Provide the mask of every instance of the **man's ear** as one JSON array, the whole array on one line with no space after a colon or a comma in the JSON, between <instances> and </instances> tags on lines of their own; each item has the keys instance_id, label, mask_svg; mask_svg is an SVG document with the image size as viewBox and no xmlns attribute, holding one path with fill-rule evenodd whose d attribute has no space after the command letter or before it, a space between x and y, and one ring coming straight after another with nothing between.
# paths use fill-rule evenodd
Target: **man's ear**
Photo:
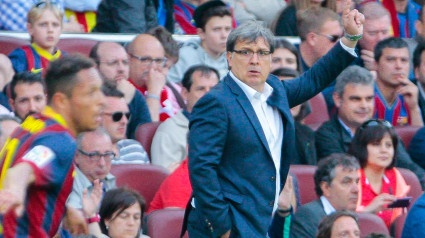
<instances>
[{"instance_id":1,"label":"man's ear","mask_svg":"<svg viewBox=\"0 0 425 238\"><path fill-rule=\"evenodd\" d=\"M181 91L181 95L184 100L187 101L188 96L189 92L185 87L182 87Z\"/></svg>"},{"instance_id":2,"label":"man's ear","mask_svg":"<svg viewBox=\"0 0 425 238\"><path fill-rule=\"evenodd\" d=\"M339 108L340 108L342 103L342 99L338 93L336 92L335 91L332 95L333 100L336 107Z\"/></svg>"},{"instance_id":3,"label":"man's ear","mask_svg":"<svg viewBox=\"0 0 425 238\"><path fill-rule=\"evenodd\" d=\"M305 40L308 44L313 46L316 45L317 37L317 35L313 32L311 32L306 35L306 40Z\"/></svg>"},{"instance_id":4,"label":"man's ear","mask_svg":"<svg viewBox=\"0 0 425 238\"><path fill-rule=\"evenodd\" d=\"M51 100L51 104L56 106L55 107L61 112L63 112L69 110L69 100L68 96L61 92L57 92L52 96Z\"/></svg>"},{"instance_id":5,"label":"man's ear","mask_svg":"<svg viewBox=\"0 0 425 238\"><path fill-rule=\"evenodd\" d=\"M12 111L15 111L14 102L15 101L11 98L9 98L9 104L12 109Z\"/></svg>"},{"instance_id":6,"label":"man's ear","mask_svg":"<svg viewBox=\"0 0 425 238\"><path fill-rule=\"evenodd\" d=\"M320 183L320 187L324 196L327 197L331 196L330 195L330 187L328 183L323 181Z\"/></svg>"},{"instance_id":7,"label":"man's ear","mask_svg":"<svg viewBox=\"0 0 425 238\"><path fill-rule=\"evenodd\" d=\"M197 29L197 33L201 40L202 41L204 41L206 37L205 34L204 30L201 28L197 28L196 31Z\"/></svg>"}]
</instances>

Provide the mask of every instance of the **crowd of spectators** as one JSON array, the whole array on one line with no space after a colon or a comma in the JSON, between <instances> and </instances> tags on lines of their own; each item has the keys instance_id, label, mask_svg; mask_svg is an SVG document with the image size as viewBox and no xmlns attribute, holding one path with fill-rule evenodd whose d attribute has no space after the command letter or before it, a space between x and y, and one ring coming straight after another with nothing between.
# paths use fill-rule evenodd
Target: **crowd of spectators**
<instances>
[{"instance_id":1,"label":"crowd of spectators","mask_svg":"<svg viewBox=\"0 0 425 238\"><path fill-rule=\"evenodd\" d=\"M53 233L65 237L83 232L100 237L120 237L124 231L130 237L143 237L143 217L162 209L191 206L192 185L189 176L188 140L192 110L198 101L228 75L232 56L226 44L231 31L244 22L257 21L275 33L275 48L267 55L262 51L250 52L245 49L235 52L244 56L270 58L270 71L282 81L292 80L307 72L337 44L358 57L322 93L327 110L318 112L311 100L291 108L295 131L295 147L289 159L292 165L309 165L317 168L313 178L318 199L301 205L300 179L291 173L274 205L274 213L269 232L269 237L338 237L342 234L359 237L361 228L356 213L370 213L380 217L390 232L394 230L397 218L408 212L402 237L425 237L424 220L424 194L409 208L388 208L395 200L407 197L411 187L398 168L410 170L425 190L425 11L420 0L359 0L351 2L351 8L356 9L365 16L363 34L355 49L347 49L340 39L345 35L342 17L345 0L144 0L63 0L37 1L0 1L0 30L29 32L30 43L14 50L7 56L0 53L0 147L5 147L0 154L0 200L7 168L17 165L10 161L14 137L27 139L18 125L27 130L41 114L47 114L62 124L62 120L49 111L53 100L61 115L77 115L72 121L76 142L66 139L76 151L63 157L72 157L75 174L72 187L67 176L63 181L69 194L58 211L48 231L33 231L49 236ZM51 64L74 54L59 50L58 43L63 32L86 33L132 33L137 35L127 44L108 41L97 42L83 60L75 60L94 70L103 81L103 85L92 89L88 94L103 93L102 113L95 121L101 127L88 129L78 128L79 122L89 123L79 113L79 107L84 112L90 103L85 97L71 99L53 99L46 78L55 74ZM114 165L130 165L163 166L170 174L158 188L150 205L137 191L118 187L111 169ZM137 131L143 125L159 122L148 149L138 140ZM0 237L12 234L27 235L27 230L18 228L8 229L4 224L11 224L11 212L5 214L1 207ZM42 180L37 169L27 186L37 191L54 177ZM306 118L316 112L331 119L319 125L306 123ZM407 144L396 131L404 127L414 128L415 134ZM58 62L57 67L62 81L74 73L62 68L67 62ZM185 42L177 42L173 35L196 35ZM67 172L69 167L49 168L46 173ZM62 83L64 93L78 86ZM291 44L292 37L298 37L299 43ZM276 225L283 227L283 232L274 230ZM44 161L31 161L40 167ZM25 215L20 221L31 223ZM63 225L56 224L64 215ZM97 98L93 104L101 104Z\"/></svg>"}]
</instances>

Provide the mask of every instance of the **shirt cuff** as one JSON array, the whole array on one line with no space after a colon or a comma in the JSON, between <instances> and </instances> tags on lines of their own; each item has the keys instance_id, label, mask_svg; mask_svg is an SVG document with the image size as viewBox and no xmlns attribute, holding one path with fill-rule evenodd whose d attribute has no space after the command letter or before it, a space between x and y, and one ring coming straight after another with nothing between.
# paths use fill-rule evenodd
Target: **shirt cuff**
<instances>
[{"instance_id":1,"label":"shirt cuff","mask_svg":"<svg viewBox=\"0 0 425 238\"><path fill-rule=\"evenodd\" d=\"M343 41L341 40L339 41L343 49L355 57L359 57L358 56L355 51L355 48L351 48L343 44L345 43L341 42Z\"/></svg>"}]
</instances>

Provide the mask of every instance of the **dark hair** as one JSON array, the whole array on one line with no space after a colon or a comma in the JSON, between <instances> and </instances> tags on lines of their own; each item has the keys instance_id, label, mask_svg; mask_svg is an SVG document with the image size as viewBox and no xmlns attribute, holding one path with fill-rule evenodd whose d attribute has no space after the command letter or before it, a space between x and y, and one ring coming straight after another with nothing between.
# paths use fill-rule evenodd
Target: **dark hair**
<instances>
[{"instance_id":1,"label":"dark hair","mask_svg":"<svg viewBox=\"0 0 425 238\"><path fill-rule=\"evenodd\" d=\"M377 43L374 50L374 58L377 63L382 55L384 49L386 48L390 48L399 49L404 48L408 49L408 45L403 39L394 37L389 37L391 38L384 39Z\"/></svg>"},{"instance_id":2,"label":"dark hair","mask_svg":"<svg viewBox=\"0 0 425 238\"><path fill-rule=\"evenodd\" d=\"M199 18L194 16L196 28L202 28L200 29L205 30L206 23L213 17L222 17L227 16L232 17L232 14L230 9L226 6L213 6L206 9L203 9L201 14ZM205 4L209 4L208 1L207 3L203 3ZM199 6L198 7L198 8L202 6L203 4Z\"/></svg>"},{"instance_id":3,"label":"dark hair","mask_svg":"<svg viewBox=\"0 0 425 238\"><path fill-rule=\"evenodd\" d=\"M14 101L17 95L16 94L15 89L18 84L29 84L31 85L36 83L40 83L43 87L43 90L45 94L46 92L46 88L45 83L41 76L42 75L38 73L36 74L29 71L23 71L25 72L21 72L14 75L12 80L10 84L10 91L11 97Z\"/></svg>"},{"instance_id":4,"label":"dark hair","mask_svg":"<svg viewBox=\"0 0 425 238\"><path fill-rule=\"evenodd\" d=\"M299 77L300 73L296 70L295 70L288 68L284 67L282 68L278 68L271 72L271 74L275 75L279 77L292 77L294 78Z\"/></svg>"},{"instance_id":5,"label":"dark hair","mask_svg":"<svg viewBox=\"0 0 425 238\"><path fill-rule=\"evenodd\" d=\"M61 92L70 97L72 96L72 91L75 86L78 82L77 74L82 70L89 69L95 67L94 61L80 54L74 54L70 55L66 55L58 59L51 62L48 68L45 78L46 85L48 97L48 103L50 103L53 96L56 92Z\"/></svg>"},{"instance_id":6,"label":"dark hair","mask_svg":"<svg viewBox=\"0 0 425 238\"><path fill-rule=\"evenodd\" d=\"M325 182L330 186L335 176L335 171L337 166L341 166L345 170L356 170L360 167L355 157L344 153L334 153L320 160L317 165L317 169L314 175L315 189L316 193L319 197L323 195L323 191L322 191L320 186L321 182Z\"/></svg>"},{"instance_id":7,"label":"dark hair","mask_svg":"<svg viewBox=\"0 0 425 238\"><path fill-rule=\"evenodd\" d=\"M192 75L196 72L201 72L201 75L204 76L208 76L212 73L216 74L217 78L220 79L220 77L218 72L216 69L206 65L195 65L191 67L184 73L184 75L182 81L182 86L188 91L190 91L191 86L193 83Z\"/></svg>"},{"instance_id":8,"label":"dark hair","mask_svg":"<svg viewBox=\"0 0 425 238\"><path fill-rule=\"evenodd\" d=\"M421 56L423 51L425 51L425 43L419 43L415 49L413 55L413 63L414 69L420 67L421 63Z\"/></svg>"},{"instance_id":9,"label":"dark hair","mask_svg":"<svg viewBox=\"0 0 425 238\"><path fill-rule=\"evenodd\" d=\"M137 192L133 190L126 188L116 188L118 189L113 189L106 192L103 199L99 212L100 218L101 216L100 226L102 233L108 235L108 230L106 229L105 220L113 220L118 216L125 210L131 206L137 203L140 205L141 211L141 222L140 227L142 227L143 216L145 208L145 201L141 195Z\"/></svg>"},{"instance_id":10,"label":"dark hair","mask_svg":"<svg viewBox=\"0 0 425 238\"><path fill-rule=\"evenodd\" d=\"M162 26L158 26L149 30L148 33L149 34L153 36L157 39L159 40L163 47L167 58L173 57L174 58L178 59L179 57L179 53L180 47L178 42L173 38L171 33L165 28Z\"/></svg>"},{"instance_id":11,"label":"dark hair","mask_svg":"<svg viewBox=\"0 0 425 238\"><path fill-rule=\"evenodd\" d=\"M345 210L341 210L343 211L337 211L327 216L325 216L321 222L318 227L318 233L316 237L317 238L330 238L332 233L333 226L336 220L340 218L341 217L349 217L353 218L356 222L357 226L359 227L358 219L356 214L352 212Z\"/></svg>"},{"instance_id":12,"label":"dark hair","mask_svg":"<svg viewBox=\"0 0 425 238\"><path fill-rule=\"evenodd\" d=\"M398 142L398 137L396 133L394 128L387 126L388 121L385 125L383 120L372 119L365 122L357 129L353 139L351 143L347 153L351 154L357 158L362 168L366 167L367 163L368 156L367 145L374 142L378 142L382 140L384 136L388 133L390 135L393 145L394 150L394 154L393 159L391 163L387 168L388 169L394 167L396 158ZM376 121L379 123L372 125L367 125L372 121Z\"/></svg>"},{"instance_id":13,"label":"dark hair","mask_svg":"<svg viewBox=\"0 0 425 238\"><path fill-rule=\"evenodd\" d=\"M91 49L89 53L89 58L93 59L97 65L99 65L100 59L99 60L98 49L99 47L102 42L97 42Z\"/></svg>"},{"instance_id":14,"label":"dark hair","mask_svg":"<svg viewBox=\"0 0 425 238\"><path fill-rule=\"evenodd\" d=\"M301 64L298 50L297 49L294 45L287 40L283 38L279 37L275 37L275 50L278 49L286 49L296 56L297 67L297 71L301 72Z\"/></svg>"},{"instance_id":15,"label":"dark hair","mask_svg":"<svg viewBox=\"0 0 425 238\"><path fill-rule=\"evenodd\" d=\"M124 98L124 93L123 93L116 88L112 83L106 83L109 81L105 81L105 82L102 87L102 91L105 96L107 97L111 97Z\"/></svg>"}]
</instances>

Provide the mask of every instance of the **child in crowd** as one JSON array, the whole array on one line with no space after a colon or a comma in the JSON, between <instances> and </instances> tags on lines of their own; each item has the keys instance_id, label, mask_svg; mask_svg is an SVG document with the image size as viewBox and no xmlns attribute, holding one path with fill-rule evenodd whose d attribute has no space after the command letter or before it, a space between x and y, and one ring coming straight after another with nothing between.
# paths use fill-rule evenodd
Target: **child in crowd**
<instances>
[{"instance_id":1,"label":"child in crowd","mask_svg":"<svg viewBox=\"0 0 425 238\"><path fill-rule=\"evenodd\" d=\"M30 9L27 16L27 29L31 39L31 44L19 48L13 51L9 56L9 57L12 62L13 67L16 72L29 71L36 73L42 72L48 66L50 61L60 58L63 53L56 47L62 30L62 24L63 14L59 8L55 4L48 2L39 2Z\"/></svg>"}]
</instances>

